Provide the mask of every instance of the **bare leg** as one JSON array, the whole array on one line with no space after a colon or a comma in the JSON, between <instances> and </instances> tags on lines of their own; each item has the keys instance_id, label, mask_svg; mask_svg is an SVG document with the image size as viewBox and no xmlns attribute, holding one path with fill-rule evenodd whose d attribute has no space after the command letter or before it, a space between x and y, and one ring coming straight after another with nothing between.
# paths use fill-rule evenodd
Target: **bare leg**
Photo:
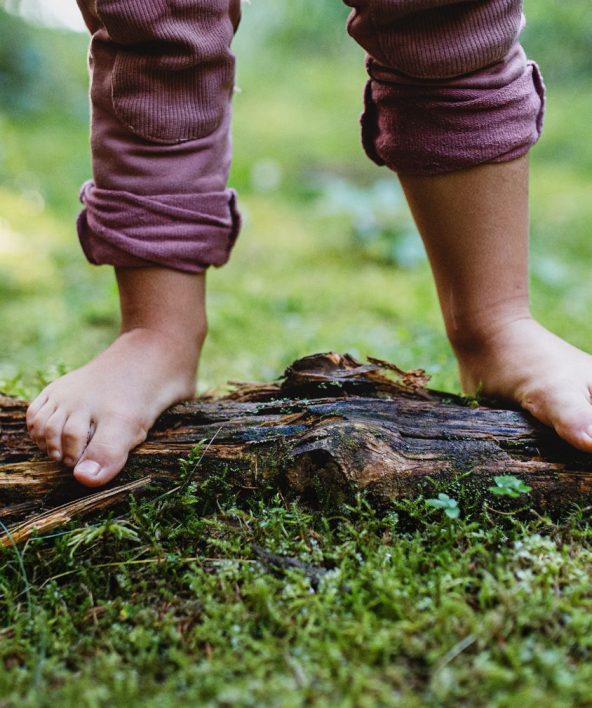
<instances>
[{"instance_id":1,"label":"bare leg","mask_svg":"<svg viewBox=\"0 0 592 708\"><path fill-rule=\"evenodd\" d=\"M532 319L528 296L528 160L524 157L511 162L485 165L445 175L421 177L403 176L401 181L426 247L433 271L448 335L459 361L462 384L466 391L474 392L480 385L484 393L516 401L574 446L592 453L592 357L558 338Z\"/></svg>"},{"instance_id":2,"label":"bare leg","mask_svg":"<svg viewBox=\"0 0 592 708\"><path fill-rule=\"evenodd\" d=\"M122 319L121 333L113 344L88 364L48 385L32 403L27 413L27 424L31 435L40 449L74 469L74 475L83 484L93 487L103 485L116 476L125 464L129 451L142 442L159 414L173 403L194 396L197 365L207 326L205 310L205 276L158 267L116 268L120 296Z\"/></svg>"}]
</instances>

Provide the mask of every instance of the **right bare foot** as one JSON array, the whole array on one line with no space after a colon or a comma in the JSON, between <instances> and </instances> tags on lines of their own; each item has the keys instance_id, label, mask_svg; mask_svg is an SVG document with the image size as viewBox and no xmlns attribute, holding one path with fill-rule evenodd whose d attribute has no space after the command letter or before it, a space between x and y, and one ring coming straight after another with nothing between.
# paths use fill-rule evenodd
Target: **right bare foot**
<instances>
[{"instance_id":1,"label":"right bare foot","mask_svg":"<svg viewBox=\"0 0 592 708\"><path fill-rule=\"evenodd\" d=\"M585 452L592 453L592 357L557 337L530 317L522 317L496 326L487 336L475 336L472 345L464 350L456 347L464 390L472 394L480 388L484 394L517 402L539 420L554 429L568 443Z\"/></svg>"},{"instance_id":2,"label":"right bare foot","mask_svg":"<svg viewBox=\"0 0 592 708\"><path fill-rule=\"evenodd\" d=\"M35 443L52 458L74 468L74 475L79 482L90 487L102 486L115 477L125 465L129 451L145 440L148 432L161 412L173 404L194 395L198 354L194 340L187 342L156 329L138 327L124 333L106 350L86 365L49 384L31 404L27 412L27 426Z\"/></svg>"}]
</instances>

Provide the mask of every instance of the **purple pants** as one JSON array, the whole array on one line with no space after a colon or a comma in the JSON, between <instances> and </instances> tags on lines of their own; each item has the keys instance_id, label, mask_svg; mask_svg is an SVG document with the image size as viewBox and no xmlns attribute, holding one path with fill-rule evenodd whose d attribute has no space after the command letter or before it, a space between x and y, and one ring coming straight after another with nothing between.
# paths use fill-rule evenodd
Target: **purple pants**
<instances>
[{"instance_id":1,"label":"purple pants","mask_svg":"<svg viewBox=\"0 0 592 708\"><path fill-rule=\"evenodd\" d=\"M240 17L240 0L77 0L93 38L90 46L93 180L82 187L83 210L78 221L78 234L89 262L122 266L163 266L187 272L199 272L227 261L241 225L234 192L226 187L231 155L230 119L235 59L229 48ZM528 61L517 39L524 25L521 0L344 0L352 9L348 23L349 34L367 51L368 77L362 121L362 143L370 159L401 174L436 175L486 163L509 161L525 154L541 135L545 88L536 64Z\"/></svg>"}]
</instances>

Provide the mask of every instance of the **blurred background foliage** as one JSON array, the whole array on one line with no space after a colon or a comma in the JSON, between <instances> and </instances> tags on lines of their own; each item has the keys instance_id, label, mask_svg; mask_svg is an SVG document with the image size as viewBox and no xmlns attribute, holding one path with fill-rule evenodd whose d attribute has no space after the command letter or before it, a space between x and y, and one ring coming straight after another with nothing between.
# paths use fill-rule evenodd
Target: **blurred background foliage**
<instances>
[{"instance_id":1,"label":"blurred background foliage","mask_svg":"<svg viewBox=\"0 0 592 708\"><path fill-rule=\"evenodd\" d=\"M200 389L221 385L226 379L273 377L292 359L316 350L335 349L386 357L408 367L424 366L434 375L436 386L458 389L453 357L444 338L432 282L423 251L394 176L368 162L359 146L358 123L364 80L363 53L343 30L348 10L339 0L256 0L244 6L243 21L234 45L240 63L235 101L235 155L231 182L240 191L246 226L230 265L209 275L211 333L203 362ZM82 362L112 339L117 329L117 296L109 268L95 269L84 262L74 231L79 185L89 177L86 36L82 33L45 28L19 17L19 0L0 0L0 375L0 388L30 395L47 379ZM587 278L592 256L591 224L592 138L590 133L592 53L592 4L587 0L528 0L524 45L545 73L550 98L544 139L533 151L533 240L532 275L535 310L547 324L582 347L592 348L592 328L588 322L592 299Z\"/></svg>"}]
</instances>

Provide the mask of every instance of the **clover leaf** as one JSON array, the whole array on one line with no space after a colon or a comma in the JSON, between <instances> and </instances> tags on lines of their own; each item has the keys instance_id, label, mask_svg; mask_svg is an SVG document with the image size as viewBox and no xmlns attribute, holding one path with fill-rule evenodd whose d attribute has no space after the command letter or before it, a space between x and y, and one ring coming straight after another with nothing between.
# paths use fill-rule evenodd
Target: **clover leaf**
<instances>
[{"instance_id":1,"label":"clover leaf","mask_svg":"<svg viewBox=\"0 0 592 708\"><path fill-rule=\"evenodd\" d=\"M501 476L495 476L494 479L496 486L489 487L489 491L493 494L501 496L508 496L513 498L517 498L522 494L529 493L532 489L532 488L516 477L512 475L503 475Z\"/></svg>"},{"instance_id":2,"label":"clover leaf","mask_svg":"<svg viewBox=\"0 0 592 708\"><path fill-rule=\"evenodd\" d=\"M443 509L446 516L451 519L456 519L459 517L460 511L457 500L448 496L446 493L439 493L438 498L428 499L426 500L426 504L432 507Z\"/></svg>"}]
</instances>

